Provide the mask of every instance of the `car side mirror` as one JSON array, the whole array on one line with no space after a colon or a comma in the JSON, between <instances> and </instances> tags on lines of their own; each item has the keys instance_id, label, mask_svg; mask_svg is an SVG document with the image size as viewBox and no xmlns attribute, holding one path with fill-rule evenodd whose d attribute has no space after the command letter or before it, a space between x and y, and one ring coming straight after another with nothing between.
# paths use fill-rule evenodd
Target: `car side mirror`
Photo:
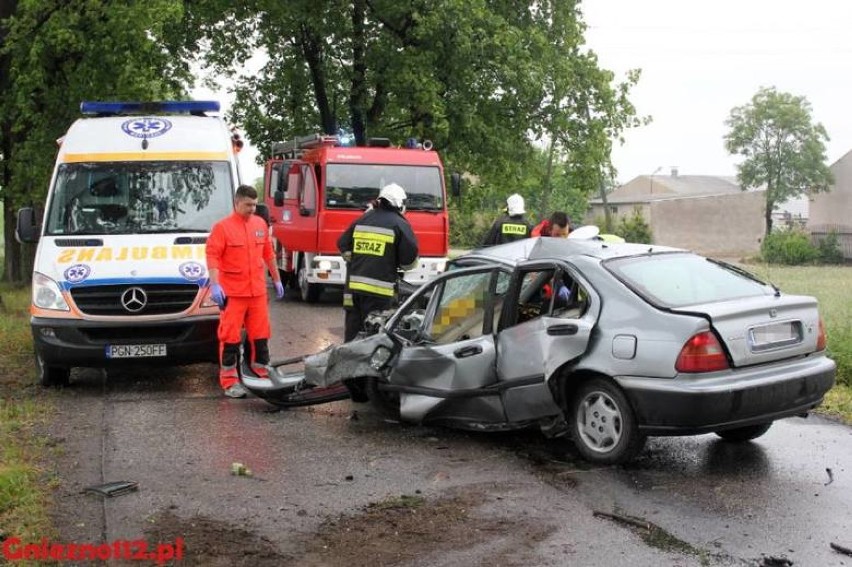
<instances>
[{"instance_id":1,"label":"car side mirror","mask_svg":"<svg viewBox=\"0 0 852 567\"><path fill-rule=\"evenodd\" d=\"M31 207L24 207L19 210L17 216L17 222L15 232L16 239L21 243L33 243L38 241L40 233L40 228L37 223L34 209Z\"/></svg>"},{"instance_id":2,"label":"car side mirror","mask_svg":"<svg viewBox=\"0 0 852 567\"><path fill-rule=\"evenodd\" d=\"M284 206L284 191L279 189L274 190L273 200L274 206L279 207Z\"/></svg>"},{"instance_id":3,"label":"car side mirror","mask_svg":"<svg viewBox=\"0 0 852 567\"><path fill-rule=\"evenodd\" d=\"M456 198L460 198L461 196L462 175L458 172L451 173L451 195Z\"/></svg>"}]
</instances>

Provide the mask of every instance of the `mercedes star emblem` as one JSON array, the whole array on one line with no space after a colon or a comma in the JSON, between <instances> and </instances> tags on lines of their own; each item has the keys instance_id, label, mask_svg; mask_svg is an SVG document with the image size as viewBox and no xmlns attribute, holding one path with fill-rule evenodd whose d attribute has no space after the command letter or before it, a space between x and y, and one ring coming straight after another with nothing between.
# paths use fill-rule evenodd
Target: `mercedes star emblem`
<instances>
[{"instance_id":1,"label":"mercedes star emblem","mask_svg":"<svg viewBox=\"0 0 852 567\"><path fill-rule=\"evenodd\" d=\"M125 310L131 313L136 313L142 310L147 304L148 299L144 289L137 287L130 287L121 295L121 303Z\"/></svg>"}]
</instances>

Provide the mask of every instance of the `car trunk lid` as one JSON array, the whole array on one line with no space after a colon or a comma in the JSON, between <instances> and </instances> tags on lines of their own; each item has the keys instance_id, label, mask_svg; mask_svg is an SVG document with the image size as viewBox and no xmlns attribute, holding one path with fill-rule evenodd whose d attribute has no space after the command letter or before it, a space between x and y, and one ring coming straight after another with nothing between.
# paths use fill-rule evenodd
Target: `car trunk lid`
<instances>
[{"instance_id":1,"label":"car trunk lid","mask_svg":"<svg viewBox=\"0 0 852 567\"><path fill-rule=\"evenodd\" d=\"M697 314L707 318L730 354L732 363L736 367L755 365L808 354L816 351L819 332L819 317L817 300L813 297L789 295L751 297L734 300L673 308L673 312Z\"/></svg>"}]
</instances>

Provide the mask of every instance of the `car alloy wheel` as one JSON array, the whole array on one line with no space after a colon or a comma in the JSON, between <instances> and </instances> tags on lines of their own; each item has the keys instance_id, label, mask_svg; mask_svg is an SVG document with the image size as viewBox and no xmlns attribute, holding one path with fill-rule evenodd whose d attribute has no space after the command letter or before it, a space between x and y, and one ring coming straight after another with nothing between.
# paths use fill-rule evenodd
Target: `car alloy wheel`
<instances>
[{"instance_id":1,"label":"car alloy wheel","mask_svg":"<svg viewBox=\"0 0 852 567\"><path fill-rule=\"evenodd\" d=\"M625 462L633 458L644 446L645 437L638 429L632 409L623 393L612 381L602 378L593 378L579 386L572 400L570 421L573 439L580 453L589 461L601 464L613 464Z\"/></svg>"}]
</instances>

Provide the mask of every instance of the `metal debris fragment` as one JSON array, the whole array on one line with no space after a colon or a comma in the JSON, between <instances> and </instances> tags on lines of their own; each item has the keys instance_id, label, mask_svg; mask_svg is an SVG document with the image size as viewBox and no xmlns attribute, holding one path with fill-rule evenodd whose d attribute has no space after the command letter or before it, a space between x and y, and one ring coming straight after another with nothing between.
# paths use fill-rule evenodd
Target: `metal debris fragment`
<instances>
[{"instance_id":1,"label":"metal debris fragment","mask_svg":"<svg viewBox=\"0 0 852 567\"><path fill-rule=\"evenodd\" d=\"M88 487L84 488L84 492L96 494L106 497L114 497L138 490L138 482L130 481L114 481Z\"/></svg>"}]
</instances>

